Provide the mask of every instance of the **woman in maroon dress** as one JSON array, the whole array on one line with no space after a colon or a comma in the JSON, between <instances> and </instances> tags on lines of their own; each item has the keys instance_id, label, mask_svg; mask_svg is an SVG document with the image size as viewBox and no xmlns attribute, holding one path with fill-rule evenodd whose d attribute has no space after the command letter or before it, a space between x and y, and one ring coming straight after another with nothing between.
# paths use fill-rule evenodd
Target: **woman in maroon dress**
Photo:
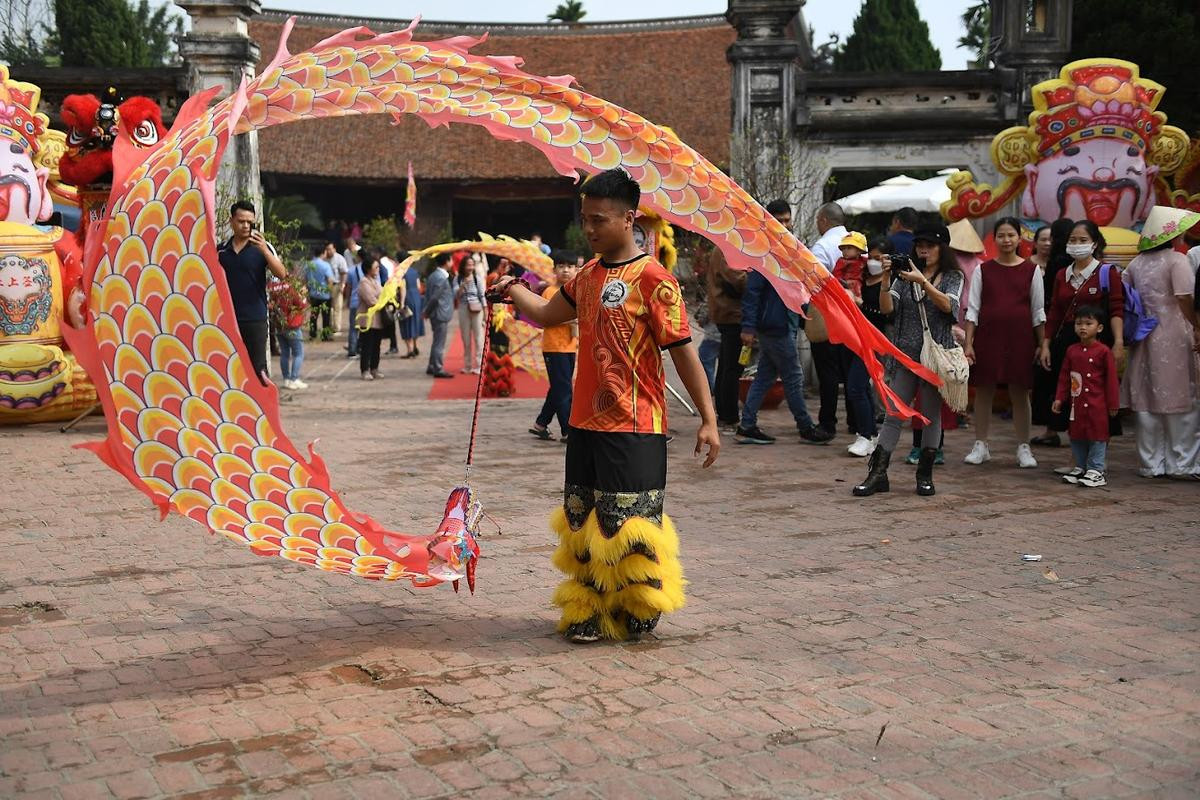
<instances>
[{"instance_id":1,"label":"woman in maroon dress","mask_svg":"<svg viewBox=\"0 0 1200 800\"><path fill-rule=\"evenodd\" d=\"M1017 458L1020 468L1035 468L1037 464L1028 445L1031 419L1030 391L1033 381L1034 359L1040 350L1044 337L1045 310L1042 272L1037 265L1019 255L1020 223L1013 217L999 219L992 230L999 256L982 264L972 278L965 318L965 353L972 366L969 383L975 387L974 422L979 436L964 461L968 464L980 464L991 459L988 441L996 385L1007 385L1018 442Z\"/></svg>"}]
</instances>

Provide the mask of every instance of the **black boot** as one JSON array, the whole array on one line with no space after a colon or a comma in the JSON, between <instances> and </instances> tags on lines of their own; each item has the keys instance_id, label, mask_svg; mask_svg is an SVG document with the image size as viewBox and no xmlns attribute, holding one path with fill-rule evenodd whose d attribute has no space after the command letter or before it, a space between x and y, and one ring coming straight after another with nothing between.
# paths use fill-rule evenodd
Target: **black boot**
<instances>
[{"instance_id":1,"label":"black boot","mask_svg":"<svg viewBox=\"0 0 1200 800\"><path fill-rule=\"evenodd\" d=\"M916 470L916 494L923 496L931 496L935 494L935 488L933 482L933 467L937 452L937 448L922 448Z\"/></svg>"},{"instance_id":2,"label":"black boot","mask_svg":"<svg viewBox=\"0 0 1200 800\"><path fill-rule=\"evenodd\" d=\"M877 446L870 456L868 477L860 484L855 486L852 491L853 496L864 497L877 493L889 492L890 488L887 472L891 456L891 452Z\"/></svg>"}]
</instances>

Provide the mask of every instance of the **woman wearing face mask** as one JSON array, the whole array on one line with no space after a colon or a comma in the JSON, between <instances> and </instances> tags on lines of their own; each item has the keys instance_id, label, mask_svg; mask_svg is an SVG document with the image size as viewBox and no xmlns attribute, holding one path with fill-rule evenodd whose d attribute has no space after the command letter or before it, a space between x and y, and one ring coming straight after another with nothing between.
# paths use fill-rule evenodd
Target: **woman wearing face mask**
<instances>
[{"instance_id":1,"label":"woman wearing face mask","mask_svg":"<svg viewBox=\"0 0 1200 800\"><path fill-rule=\"evenodd\" d=\"M1047 311L1053 297L1056 278L1063 270L1072 266L1073 260L1066 252L1067 241L1074 226L1074 220L1062 218L1039 230L1035 242L1035 253L1031 260L1042 268L1044 293ZM1030 444L1037 446L1060 446L1062 442L1058 434L1049 427L1052 417L1051 406L1055 398L1058 375L1044 368L1038 362L1034 370L1034 384L1031 398L1032 424L1045 426L1043 433L1030 439ZM1046 328L1046 336L1051 337L1055 331ZM1040 254L1044 248L1046 252L1044 261ZM1042 245L1043 240L1048 240L1048 244Z\"/></svg>"},{"instance_id":2,"label":"woman wearing face mask","mask_svg":"<svg viewBox=\"0 0 1200 800\"><path fill-rule=\"evenodd\" d=\"M901 280L880 295L880 309L885 314L894 313L895 327L893 342L906 356L919 363L924 337L924 324L919 309L924 308L931 337L940 345L948 348L956 346L951 328L956 320L964 278L949 249L950 234L943 224L919 229L914 235L914 257L912 265L897 274ZM930 420L922 432L922 446L916 472L917 493L924 496L933 495L935 491L932 477L934 461L942 430L940 415L941 398L936 386L923 380L901 364L896 364L889 386L901 400L911 405L919 397L919 406ZM890 413L872 454L867 478L853 489L853 495L862 497L889 490L887 471L893 451L899 439L902 419Z\"/></svg>"},{"instance_id":3,"label":"woman wearing face mask","mask_svg":"<svg viewBox=\"0 0 1200 800\"><path fill-rule=\"evenodd\" d=\"M964 459L966 464L979 465L991 459L988 440L996 385L1005 384L1012 402L1012 413L1018 441L1017 460L1020 468L1037 468L1037 463L1028 445L1031 409L1029 391L1033 377L1033 362L1044 341L1045 306L1041 271L1034 263L1021 257L1017 251L1020 240L1020 222L1014 218L1006 216L994 224L993 235L998 251L997 257L982 264L972 278L966 312L964 349L968 362L972 364L970 383L975 387L974 416L977 438L971 451Z\"/></svg>"},{"instance_id":4,"label":"woman wearing face mask","mask_svg":"<svg viewBox=\"0 0 1200 800\"><path fill-rule=\"evenodd\" d=\"M857 427L857 439L847 448L850 454L857 457L868 457L875 448L878 434L869 375L862 359L854 355L849 362L846 391L850 401L854 406L854 417ZM864 316L883 332L889 317L880 308L881 295L890 292L890 270L884 267L888 246L887 239L879 238L869 244L865 268L862 273L861 294L855 297Z\"/></svg>"},{"instance_id":5,"label":"woman wearing face mask","mask_svg":"<svg viewBox=\"0 0 1200 800\"><path fill-rule=\"evenodd\" d=\"M1106 243L1097 226L1088 219L1073 224L1066 246L1066 254L1072 258L1072 265L1057 274L1046 317L1045 336L1040 347L1039 364L1054 375L1059 375L1067 349L1079 341L1074 329L1074 310L1081 306L1098 306L1106 310L1109 315L1098 338L1110 348L1118 365L1124 359L1123 330L1124 294L1120 273L1114 266L1101 264ZM1048 427L1054 433L1054 440L1036 442L1055 445L1059 442L1058 433L1068 431L1068 412L1051 415ZM1101 284L1102 270L1109 270L1107 298Z\"/></svg>"}]
</instances>

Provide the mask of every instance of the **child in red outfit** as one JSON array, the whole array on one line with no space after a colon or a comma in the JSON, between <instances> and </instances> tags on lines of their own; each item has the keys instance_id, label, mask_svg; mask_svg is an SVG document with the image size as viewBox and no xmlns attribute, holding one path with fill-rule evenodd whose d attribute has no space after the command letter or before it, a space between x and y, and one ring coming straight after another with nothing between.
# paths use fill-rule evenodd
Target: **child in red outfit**
<instances>
[{"instance_id":1,"label":"child in red outfit","mask_svg":"<svg viewBox=\"0 0 1200 800\"><path fill-rule=\"evenodd\" d=\"M867 243L864 234L857 232L849 232L841 241L839 246L842 256L837 260L832 274L850 293L856 302L861 302L862 295L863 277L866 266Z\"/></svg>"},{"instance_id":2,"label":"child in red outfit","mask_svg":"<svg viewBox=\"0 0 1200 800\"><path fill-rule=\"evenodd\" d=\"M1107 485L1105 475L1107 443L1109 438L1109 418L1117 415L1119 407L1117 365L1112 351L1096 338L1103 328L1104 311L1094 306L1085 306L1076 310L1074 324L1076 334L1081 340L1068 348L1059 377L1056 399L1052 407L1053 413L1060 414L1070 394L1069 434L1076 467L1063 477L1064 482L1093 488Z\"/></svg>"}]
</instances>

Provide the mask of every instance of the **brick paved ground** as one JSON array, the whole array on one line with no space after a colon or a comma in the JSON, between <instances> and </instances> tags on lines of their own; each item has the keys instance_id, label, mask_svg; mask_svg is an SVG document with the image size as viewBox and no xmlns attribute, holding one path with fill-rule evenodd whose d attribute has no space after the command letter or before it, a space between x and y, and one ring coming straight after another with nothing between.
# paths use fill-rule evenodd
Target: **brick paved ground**
<instances>
[{"instance_id":1,"label":"brick paved ground","mask_svg":"<svg viewBox=\"0 0 1200 800\"><path fill-rule=\"evenodd\" d=\"M773 448L728 445L717 468L702 473L688 455L693 420L675 413L669 504L682 533L691 604L661 626L659 639L633 645L572 647L553 635L551 548L545 520L559 489L562 446L530 441L525 432L537 400L490 402L485 411L477 486L505 534L487 538L476 597L366 583L252 556L177 516L160 523L144 497L73 444L99 435L95 418L67 436L48 426L0 432L0 545L0 797L65 798L174 796L220 798L272 793L308 797L806 797L1191 797L1200 790L1197 486L1133 478L1129 440L1116 445L1109 489L1089 491L1054 483L1047 463L1035 473L1013 468L1011 433L1000 431L997 463L970 469L959 462L971 432L949 434L951 465L939 472L936 499L911 495L911 466L893 469L897 492L864 502L848 496L864 467L838 447L808 448L787 437ZM470 404L428 402L420 364L387 359L383 382L361 383L352 367L330 384L345 362L327 345L310 352L311 389L285 402L284 419L296 440L315 439L348 503L402 529L427 530L460 470ZM781 433L791 427L779 411L763 414L763 426ZM1041 565L1020 562L1026 551L1045 555Z\"/></svg>"}]
</instances>

